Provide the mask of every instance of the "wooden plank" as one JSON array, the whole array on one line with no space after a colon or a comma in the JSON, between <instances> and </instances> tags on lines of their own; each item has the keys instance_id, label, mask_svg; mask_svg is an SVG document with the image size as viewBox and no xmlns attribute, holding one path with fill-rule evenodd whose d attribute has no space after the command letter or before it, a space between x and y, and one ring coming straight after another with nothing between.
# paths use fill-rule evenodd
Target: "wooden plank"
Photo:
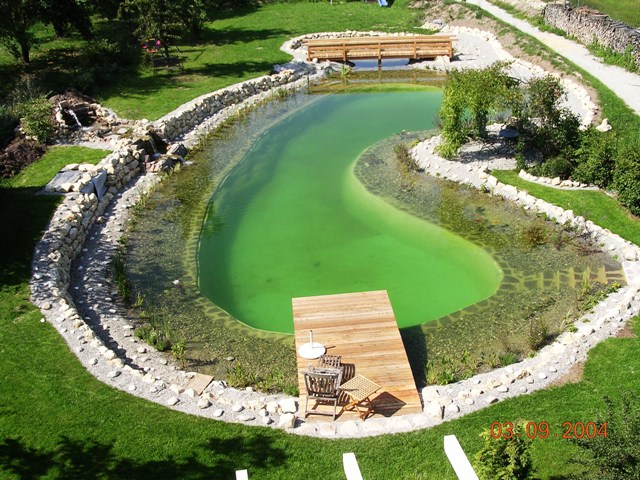
<instances>
[{"instance_id":1,"label":"wooden plank","mask_svg":"<svg viewBox=\"0 0 640 480\"><path fill-rule=\"evenodd\" d=\"M324 344L329 355L341 355L346 374L353 376L358 372L383 387L374 399L379 413L373 415L398 415L422 412L422 407L390 302L386 291L357 293L297 298L292 300L296 349L309 340L309 330L313 330L314 341ZM299 385L302 406L305 399L305 389L303 371L317 361L298 357ZM343 412L337 420L353 419L355 414L351 412ZM326 421L327 417L309 415L306 421Z\"/></svg>"}]
</instances>

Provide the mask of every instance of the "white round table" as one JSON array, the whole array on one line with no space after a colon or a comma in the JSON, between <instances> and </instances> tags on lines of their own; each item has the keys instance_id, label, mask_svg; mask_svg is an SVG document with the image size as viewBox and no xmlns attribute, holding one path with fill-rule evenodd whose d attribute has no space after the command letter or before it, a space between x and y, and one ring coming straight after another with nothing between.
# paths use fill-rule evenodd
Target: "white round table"
<instances>
[{"instance_id":1,"label":"white round table","mask_svg":"<svg viewBox=\"0 0 640 480\"><path fill-rule=\"evenodd\" d=\"M315 359L320 357L326 352L326 348L321 344L317 342L308 342L301 345L298 350L298 354L305 359Z\"/></svg>"}]
</instances>

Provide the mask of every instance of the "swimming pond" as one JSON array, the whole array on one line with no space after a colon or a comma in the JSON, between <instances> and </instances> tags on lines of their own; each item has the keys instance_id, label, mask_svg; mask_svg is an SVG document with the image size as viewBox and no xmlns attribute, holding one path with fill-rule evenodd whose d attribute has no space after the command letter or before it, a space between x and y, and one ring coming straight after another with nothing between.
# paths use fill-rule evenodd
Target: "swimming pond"
<instances>
[{"instance_id":1,"label":"swimming pond","mask_svg":"<svg viewBox=\"0 0 640 480\"><path fill-rule=\"evenodd\" d=\"M424 381L425 365L431 358L467 359L464 372L482 371L499 363L502 352L526 357L542 331L551 335L564 328L591 292L623 278L619 263L583 242L577 233L544 220L511 203L452 182L423 174L409 175L399 171L393 150L399 142L408 145L433 133L422 131L412 135L394 127L384 117L380 122L389 135L380 140L366 138L354 151L353 170L335 176L348 207L367 211L362 229L390 231L400 225L402 230L421 232L425 223L448 231L457 242L472 243L485 259L497 263L503 275L494 294L433 321L400 329L418 384ZM226 379L235 386L255 385L264 390L293 391L297 385L292 337L247 327L209 297L205 298L200 291L197 266L202 236L217 237L230 226L228 216L221 216L216 197L267 132L287 124L283 134L294 138L298 122L288 122L328 96L298 93L269 103L243 114L214 133L200 149L189 154L191 165L165 179L139 206L127 243L127 269L134 289L144 299L140 314L157 329L168 332L173 339L185 341L188 368ZM327 174L320 166L336 153L329 142L315 147L325 153L313 175ZM405 87L367 84L367 93L378 90L384 97ZM414 129L428 129L434 125L434 111L427 110ZM422 289L421 305L439 301L427 287ZM323 126L340 125L339 131L359 132L353 124L336 122ZM316 231L322 236L328 227L317 223ZM409 248L424 249L425 245L409 242ZM404 273L411 274L412 264L403 264ZM242 179L253 182L256 171ZM291 321L290 302L284 315ZM347 96L333 94L340 104ZM420 86L408 85L407 90L420 90ZM394 298L393 309L401 316ZM308 188L299 194L306 199Z\"/></svg>"},{"instance_id":2,"label":"swimming pond","mask_svg":"<svg viewBox=\"0 0 640 480\"><path fill-rule=\"evenodd\" d=\"M499 266L484 249L428 221L399 210L365 189L354 173L355 162L363 151L380 140L403 131L425 130L431 126L440 105L441 91L435 88L423 88L413 92L371 93L347 93L325 96L273 126L260 137L214 193L204 223L198 251L198 283L203 294L243 323L263 330L292 333L291 297L376 290L388 290L399 325L403 327L426 323L487 298L495 292L503 275ZM220 226L211 234L213 224Z\"/></svg>"}]
</instances>

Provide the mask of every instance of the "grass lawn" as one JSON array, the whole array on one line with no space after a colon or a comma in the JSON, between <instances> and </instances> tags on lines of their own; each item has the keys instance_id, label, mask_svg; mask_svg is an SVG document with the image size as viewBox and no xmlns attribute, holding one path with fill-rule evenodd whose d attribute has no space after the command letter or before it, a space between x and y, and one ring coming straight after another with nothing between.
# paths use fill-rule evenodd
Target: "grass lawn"
<instances>
[{"instance_id":1,"label":"grass lawn","mask_svg":"<svg viewBox=\"0 0 640 480\"><path fill-rule=\"evenodd\" d=\"M637 0L571 0L571 5L575 7L580 6L585 6L590 7L608 15L613 19L621 21L628 25L636 28L640 27L640 9Z\"/></svg>"},{"instance_id":2,"label":"grass lawn","mask_svg":"<svg viewBox=\"0 0 640 480\"><path fill-rule=\"evenodd\" d=\"M574 191L562 190L548 187L524 180L519 177L516 171L493 171L492 174L501 182L515 186L520 189L528 191L531 195L545 200L564 209L573 210L576 215L580 215L602 227L611 230L626 239L636 244L640 244L640 221L632 215L614 199L599 191Z\"/></svg>"},{"instance_id":3,"label":"grass lawn","mask_svg":"<svg viewBox=\"0 0 640 480\"><path fill-rule=\"evenodd\" d=\"M397 0L391 9L379 8L377 4L371 4L355 1L331 5L327 2L273 3L207 23L203 41L199 44L181 46L178 55L183 58L184 70L172 71L147 69L137 76L124 77L121 82L100 93L99 97L102 102L126 118L141 118L156 119L197 96L246 80L270 73L274 65L285 63L292 58L280 50L281 45L292 37L313 32L353 30L410 31L420 23L417 16L420 11L407 8L409 0Z\"/></svg>"},{"instance_id":4,"label":"grass lawn","mask_svg":"<svg viewBox=\"0 0 640 480\"><path fill-rule=\"evenodd\" d=\"M494 423L520 419L550 423L552 438L534 441L533 460L540 479L557 479L582 470L571 462L582 454L573 443L553 436L562 434L563 421L594 421L606 394L618 400L622 391L640 389L640 342L637 338L611 339L596 347L589 356L583 380L504 402L429 430L357 440L321 440L295 436L271 429L251 428L188 416L117 391L94 379L80 364L51 325L40 322L41 314L29 301L28 281L33 248L57 203L58 197L33 195L33 189L45 184L55 169L46 159L33 166L27 178L0 185L0 247L0 478L94 479L103 478L232 479L234 470L248 467L251 479L342 479L341 454L350 451L355 452L365 479L456 479L442 449L444 435L455 433L469 456L480 449L479 433ZM273 63L286 61L286 55L277 51L285 38L308 31L355 29L409 30L414 12L406 8L408 1L397 0L390 10L355 2L330 6L327 2L304 2L267 5L242 17L224 18L210 24L206 45L182 48L189 59L183 71L123 79L122 85L107 92L101 97L125 116L155 118L197 95L269 71ZM69 156L75 150L62 151L69 164L79 162Z\"/></svg>"},{"instance_id":5,"label":"grass lawn","mask_svg":"<svg viewBox=\"0 0 640 480\"><path fill-rule=\"evenodd\" d=\"M244 427L181 414L110 388L95 379L81 366L52 326L40 322L41 314L29 301L28 283L32 250L58 201L58 197L33 195L33 189L46 183L48 164L46 159L31 167L32 177L42 180L28 182L29 187L7 184L0 192L3 207L0 211L0 225L12 234L0 237L0 342L3 360L0 364L0 473L1 478L84 479L106 478L229 479L236 469L248 468L252 478L277 479L298 479L307 478L342 479L341 453L355 451L364 477L368 479L456 479L443 451L443 435L457 434L466 452L471 456L482 447L478 434L493 423L520 419L549 423L553 437L534 441L533 456L539 478L550 479L581 471L572 461L583 454L569 441L554 437L563 433L562 422L593 421L601 407L604 394L618 400L622 391L640 389L640 378L633 373L640 371L640 342L637 338L611 339L594 349L585 368L585 379L579 383L554 388L500 403L484 410L429 430L357 440L324 440L300 437L269 429ZM80 155L86 153L74 148L63 151Z\"/></svg>"},{"instance_id":6,"label":"grass lawn","mask_svg":"<svg viewBox=\"0 0 640 480\"><path fill-rule=\"evenodd\" d=\"M100 162L110 151L76 146L72 147L62 146L54 146L48 150L42 158L37 163L29 165L17 175L9 179L0 179L0 187L13 188L40 188L53 178L60 169L66 165L76 163L89 163L94 165Z\"/></svg>"}]
</instances>

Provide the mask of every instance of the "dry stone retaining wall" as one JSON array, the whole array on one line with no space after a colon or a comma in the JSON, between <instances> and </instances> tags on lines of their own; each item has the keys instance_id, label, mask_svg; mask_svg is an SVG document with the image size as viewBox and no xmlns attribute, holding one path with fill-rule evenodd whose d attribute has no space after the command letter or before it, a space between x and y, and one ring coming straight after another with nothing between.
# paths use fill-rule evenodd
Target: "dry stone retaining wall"
<instances>
[{"instance_id":1,"label":"dry stone retaining wall","mask_svg":"<svg viewBox=\"0 0 640 480\"><path fill-rule=\"evenodd\" d=\"M183 105L155 122L156 132L168 142L180 140L197 126L202 124L213 118L217 120L220 113L237 106L249 98L259 96L265 99L265 93L272 94L280 89L288 89L301 85L297 82L308 75L317 75L316 69L300 68L291 69L287 68L275 75L265 76L238 84L215 92L203 95Z\"/></svg>"},{"instance_id":2,"label":"dry stone retaining wall","mask_svg":"<svg viewBox=\"0 0 640 480\"><path fill-rule=\"evenodd\" d=\"M592 44L595 40L600 44L618 53L625 53L627 48L631 47L637 67L640 67L640 32L621 22L612 20L609 16L581 8L567 8L558 4L548 4L544 11L544 19L547 24L564 31L587 45Z\"/></svg>"}]
</instances>

